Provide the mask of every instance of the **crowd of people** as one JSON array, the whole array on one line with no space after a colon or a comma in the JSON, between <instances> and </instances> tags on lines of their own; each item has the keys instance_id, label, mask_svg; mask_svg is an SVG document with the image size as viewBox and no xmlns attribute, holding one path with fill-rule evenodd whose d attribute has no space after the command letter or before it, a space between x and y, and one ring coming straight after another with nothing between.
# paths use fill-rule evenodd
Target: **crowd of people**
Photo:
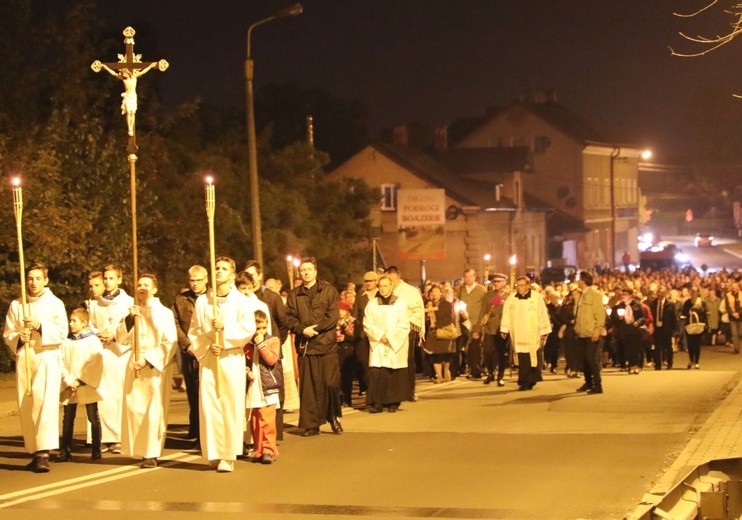
<instances>
[{"instance_id":1,"label":"crowd of people","mask_svg":"<svg viewBox=\"0 0 742 520\"><path fill-rule=\"evenodd\" d=\"M695 271L581 271L575 280L543 286L524 275L512 280L503 273L490 274L480 284L476 271L468 268L456 283L426 281L421 288L406 283L397 267L365 273L360 290L351 282L341 290L319 278L315 259L302 258L295 287L286 292L275 278L264 280L261 264L250 260L240 272L231 258L216 258L212 286L206 268L197 264L188 271L188 284L167 309L157 297L157 277L151 273L140 274L132 297L122 287L122 271L113 264L89 275L89 299L68 315L63 304L48 287L48 269L37 263L26 270L27 295L10 303L3 338L16 357L19 413L25 448L34 457L27 467L36 472L50 471L50 452L57 451L56 462L72 461L72 441L77 406L85 404L92 460L109 451L140 459L142 468L155 468L164 447L174 372L184 380L189 408L188 438L218 472L229 473L240 456L268 465L279 457L277 442L283 438L283 411L299 411L298 425L304 438L319 435L321 426L328 423L333 433L342 434L343 407L353 406L353 390L357 387L367 413L396 412L404 402L415 402L418 374L438 385L460 377L505 387L505 370L517 371L517 384L520 391L532 391L547 371L585 380L577 390L592 394L603 394L601 370L610 365L637 376L644 368L672 369L680 351L687 351L687 369L699 369L702 343L726 345L738 354L742 337L742 273L735 269L702 276ZM59 428L60 401L63 412L61 439Z\"/></svg>"}]
</instances>

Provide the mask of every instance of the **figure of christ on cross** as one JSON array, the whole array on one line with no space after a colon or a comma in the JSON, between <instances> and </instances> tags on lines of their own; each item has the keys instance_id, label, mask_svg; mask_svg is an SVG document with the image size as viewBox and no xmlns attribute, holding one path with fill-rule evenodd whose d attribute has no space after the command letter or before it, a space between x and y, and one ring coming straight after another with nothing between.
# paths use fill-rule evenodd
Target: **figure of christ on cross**
<instances>
[{"instance_id":1,"label":"figure of christ on cross","mask_svg":"<svg viewBox=\"0 0 742 520\"><path fill-rule=\"evenodd\" d=\"M126 50L126 55L119 55L119 62L113 63L103 63L97 60L90 65L93 71L98 72L105 70L124 83L125 92L121 94L122 98L122 114L126 115L128 135L133 139L135 134L135 116L137 108L137 95L136 91L137 79L156 66L160 71L164 71L170 66L166 60L160 60L156 62L141 62L141 55L135 55L133 51L134 41L133 37L135 33L134 28L128 27L123 31Z\"/></svg>"},{"instance_id":2,"label":"figure of christ on cross","mask_svg":"<svg viewBox=\"0 0 742 520\"><path fill-rule=\"evenodd\" d=\"M107 71L115 77L122 80L125 88L125 92L121 94L122 98L122 106L121 104L122 114L126 114L126 119L128 130L128 135L134 137L135 117L137 106L137 97L136 90L137 78L147 72L152 68L158 64L155 62L149 64L146 68L140 70L136 70L132 73L129 69L123 69L119 72L114 71L105 64L101 63L101 68Z\"/></svg>"}]
</instances>

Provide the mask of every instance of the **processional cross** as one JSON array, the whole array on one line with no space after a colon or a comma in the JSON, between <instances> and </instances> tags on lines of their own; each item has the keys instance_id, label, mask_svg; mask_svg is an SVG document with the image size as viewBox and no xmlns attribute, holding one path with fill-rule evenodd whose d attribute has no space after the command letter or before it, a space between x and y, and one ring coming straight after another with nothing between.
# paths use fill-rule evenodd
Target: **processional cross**
<instances>
[{"instance_id":1,"label":"processional cross","mask_svg":"<svg viewBox=\"0 0 742 520\"><path fill-rule=\"evenodd\" d=\"M137 108L137 96L136 92L137 78L145 74L151 69L155 67L164 72L169 66L168 62L164 59L154 62L141 62L142 55L133 53L135 30L131 27L127 27L123 32L126 51L124 55L118 54L118 62L103 63L97 60L92 63L91 67L93 71L98 72L105 70L123 82L125 91L122 95L122 114L126 115L127 129L130 137L128 150L131 154L136 152L135 129L135 116Z\"/></svg>"},{"instance_id":2,"label":"processional cross","mask_svg":"<svg viewBox=\"0 0 742 520\"><path fill-rule=\"evenodd\" d=\"M124 55L118 54L118 62L103 63L97 60L90 65L95 73L105 70L115 77L123 82L125 91L121 94L122 98L122 114L126 116L127 129L128 133L127 158L130 165L130 177L132 229L133 271L133 283L135 288L138 281L137 221L136 214L136 173L137 149L135 127L135 116L137 108L137 96L136 91L137 79L156 66L160 71L164 71L170 66L164 58L156 62L141 62L142 55L133 53L135 30L131 27L127 27L123 32L126 51ZM139 339L138 320L135 315L134 328L134 344L133 349L135 362L139 360Z\"/></svg>"}]
</instances>

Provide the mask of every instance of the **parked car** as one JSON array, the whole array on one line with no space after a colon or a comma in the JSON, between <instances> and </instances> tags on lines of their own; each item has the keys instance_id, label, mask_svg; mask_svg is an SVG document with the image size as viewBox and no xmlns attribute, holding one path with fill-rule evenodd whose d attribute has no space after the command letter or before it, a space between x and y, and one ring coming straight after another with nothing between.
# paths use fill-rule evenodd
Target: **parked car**
<instances>
[{"instance_id":1,"label":"parked car","mask_svg":"<svg viewBox=\"0 0 742 520\"><path fill-rule=\"evenodd\" d=\"M714 237L709 234L698 233L695 238L695 247L713 247L713 241Z\"/></svg>"}]
</instances>

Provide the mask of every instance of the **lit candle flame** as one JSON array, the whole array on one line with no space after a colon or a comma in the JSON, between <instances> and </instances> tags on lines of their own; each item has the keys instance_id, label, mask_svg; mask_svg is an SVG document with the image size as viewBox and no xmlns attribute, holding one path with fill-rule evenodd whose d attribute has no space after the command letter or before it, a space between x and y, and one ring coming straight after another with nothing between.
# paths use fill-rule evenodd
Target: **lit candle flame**
<instances>
[{"instance_id":1,"label":"lit candle flame","mask_svg":"<svg viewBox=\"0 0 742 520\"><path fill-rule=\"evenodd\" d=\"M485 254L484 256L484 260L488 262L491 258L491 255L489 254Z\"/></svg>"},{"instance_id":2,"label":"lit candle flame","mask_svg":"<svg viewBox=\"0 0 742 520\"><path fill-rule=\"evenodd\" d=\"M298 258L294 258L293 261L294 266L298 268L301 264L300 259Z\"/></svg>"},{"instance_id":3,"label":"lit candle flame","mask_svg":"<svg viewBox=\"0 0 742 520\"><path fill-rule=\"evenodd\" d=\"M509 261L510 265L515 265L516 263L516 256L515 254L511 256Z\"/></svg>"},{"instance_id":4,"label":"lit candle flame","mask_svg":"<svg viewBox=\"0 0 742 520\"><path fill-rule=\"evenodd\" d=\"M12 185L17 187L20 186L21 182L21 178L19 177L14 177L12 180Z\"/></svg>"},{"instance_id":5,"label":"lit candle flame","mask_svg":"<svg viewBox=\"0 0 742 520\"><path fill-rule=\"evenodd\" d=\"M291 255L287 255L286 260L287 262L291 262L293 261L293 257Z\"/></svg>"},{"instance_id":6,"label":"lit candle flame","mask_svg":"<svg viewBox=\"0 0 742 520\"><path fill-rule=\"evenodd\" d=\"M207 176L205 179L205 180L208 185L212 185L214 180L212 176Z\"/></svg>"}]
</instances>

